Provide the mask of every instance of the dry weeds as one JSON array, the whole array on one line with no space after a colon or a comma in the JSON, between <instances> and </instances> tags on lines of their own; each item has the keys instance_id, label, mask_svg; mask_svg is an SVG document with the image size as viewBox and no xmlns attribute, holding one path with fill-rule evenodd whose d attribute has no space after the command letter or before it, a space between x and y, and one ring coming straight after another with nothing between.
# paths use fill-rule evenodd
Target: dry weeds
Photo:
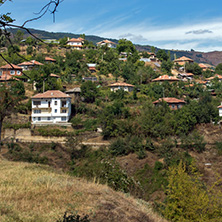
<instances>
[{"instance_id":1,"label":"dry weeds","mask_svg":"<svg viewBox=\"0 0 222 222\"><path fill-rule=\"evenodd\" d=\"M11 221L34 222L38 221L45 222L55 221L64 214L65 211L69 211L76 212L81 215L86 214L90 215L91 220L96 222L101 221L119 221L124 222L133 221L151 221L158 222L165 221L157 215L153 213L148 203L128 197L124 193L116 192L104 185L90 183L82 179L72 177L60 172L57 172L50 167L36 164L20 163L7 161L0 158L0 222Z\"/></svg>"}]
</instances>

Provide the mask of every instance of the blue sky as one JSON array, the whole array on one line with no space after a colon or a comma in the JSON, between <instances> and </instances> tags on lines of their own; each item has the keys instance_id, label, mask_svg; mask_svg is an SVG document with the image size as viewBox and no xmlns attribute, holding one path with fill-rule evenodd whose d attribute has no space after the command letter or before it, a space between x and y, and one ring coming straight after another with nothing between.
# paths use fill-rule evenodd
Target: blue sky
<instances>
[{"instance_id":1,"label":"blue sky","mask_svg":"<svg viewBox=\"0 0 222 222\"><path fill-rule=\"evenodd\" d=\"M52 15L49 13L39 20L28 23L27 26L28 27L55 32L68 32L76 34L97 35L106 38L116 38L114 39L126 38L136 44L148 45L152 45L159 48L170 49L188 50L193 49L197 51L222 51L222 1L216 0L146 0L114 0L110 1L100 0L64 0L58 8L56 15L56 22L53 23ZM21 24L26 20L31 18L49 1L45 0L15 0L12 2L7 1L1 8L1 13L10 12L12 17L16 19L16 24Z\"/></svg>"}]
</instances>

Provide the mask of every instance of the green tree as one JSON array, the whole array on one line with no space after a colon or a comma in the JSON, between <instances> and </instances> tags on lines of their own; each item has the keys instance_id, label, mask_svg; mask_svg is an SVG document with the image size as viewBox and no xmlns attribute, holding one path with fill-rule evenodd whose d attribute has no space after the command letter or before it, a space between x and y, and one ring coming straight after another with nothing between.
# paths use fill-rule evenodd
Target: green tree
<instances>
[{"instance_id":1,"label":"green tree","mask_svg":"<svg viewBox=\"0 0 222 222\"><path fill-rule=\"evenodd\" d=\"M202 75L202 68L196 63L186 63L185 66L185 71L188 73L193 73L195 75Z\"/></svg>"},{"instance_id":2,"label":"green tree","mask_svg":"<svg viewBox=\"0 0 222 222\"><path fill-rule=\"evenodd\" d=\"M94 102L96 97L97 97L98 93L98 88L97 90L96 84L91 81L88 81L84 82L81 86L81 96L83 96L85 101L85 102L92 103Z\"/></svg>"},{"instance_id":3,"label":"green tree","mask_svg":"<svg viewBox=\"0 0 222 222\"><path fill-rule=\"evenodd\" d=\"M220 74L222 74L222 63L220 63L216 66L215 71L215 73Z\"/></svg>"},{"instance_id":4,"label":"green tree","mask_svg":"<svg viewBox=\"0 0 222 222\"><path fill-rule=\"evenodd\" d=\"M1 143L1 134L2 124L5 117L11 115L11 114L15 109L22 97L20 96L23 95L23 91L22 87L20 87L16 86L17 82L13 82L9 84L5 83L2 83L0 89L0 145Z\"/></svg>"},{"instance_id":5,"label":"green tree","mask_svg":"<svg viewBox=\"0 0 222 222\"><path fill-rule=\"evenodd\" d=\"M18 30L15 35L14 38L14 42L18 44L22 41L20 40L23 40L24 34L25 33L20 30Z\"/></svg>"},{"instance_id":6,"label":"green tree","mask_svg":"<svg viewBox=\"0 0 222 222\"><path fill-rule=\"evenodd\" d=\"M137 50L136 49L132 42L128 40L124 39L121 39L118 41L117 50L120 54L122 52L133 53Z\"/></svg>"},{"instance_id":7,"label":"green tree","mask_svg":"<svg viewBox=\"0 0 222 222\"><path fill-rule=\"evenodd\" d=\"M162 61L166 61L170 58L169 57L166 52L165 50L161 49L157 51L159 52L156 53L157 58L161 60Z\"/></svg>"},{"instance_id":8,"label":"green tree","mask_svg":"<svg viewBox=\"0 0 222 222\"><path fill-rule=\"evenodd\" d=\"M170 167L169 171L168 180L168 185L166 191L167 196L166 203L164 211L164 216L171 221L191 222L196 222L221 221L222 217L221 209L222 210L221 192L216 191L215 193L213 189L206 189L202 181L200 181L201 176L198 172L194 164L189 167L187 173L187 168L181 161L180 164L177 166ZM216 197L214 196L216 192L218 193Z\"/></svg>"}]
</instances>

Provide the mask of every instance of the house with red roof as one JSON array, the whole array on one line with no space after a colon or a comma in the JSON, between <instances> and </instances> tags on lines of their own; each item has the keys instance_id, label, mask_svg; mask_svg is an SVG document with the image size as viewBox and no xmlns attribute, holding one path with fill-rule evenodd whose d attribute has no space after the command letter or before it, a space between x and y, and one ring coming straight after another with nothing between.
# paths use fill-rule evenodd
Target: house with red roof
<instances>
[{"instance_id":1,"label":"house with red roof","mask_svg":"<svg viewBox=\"0 0 222 222\"><path fill-rule=\"evenodd\" d=\"M183 56L179 58L174 60L174 64L177 64L183 66L187 63L190 63L188 64L195 62L193 60L187 57Z\"/></svg>"},{"instance_id":2,"label":"house with red roof","mask_svg":"<svg viewBox=\"0 0 222 222\"><path fill-rule=\"evenodd\" d=\"M179 78L183 80L184 81L189 81L193 79L194 75L193 73L180 73L176 76Z\"/></svg>"},{"instance_id":3,"label":"house with red roof","mask_svg":"<svg viewBox=\"0 0 222 222\"><path fill-rule=\"evenodd\" d=\"M12 79L17 77L18 76L22 76L23 72L22 74L22 68L16 65L12 64L7 64L5 65L0 67L0 81L8 81Z\"/></svg>"},{"instance_id":4,"label":"house with red roof","mask_svg":"<svg viewBox=\"0 0 222 222\"><path fill-rule=\"evenodd\" d=\"M81 50L83 46L84 40L83 38L70 38L72 39L68 39L67 44L69 46L70 46L75 49L80 50Z\"/></svg>"},{"instance_id":5,"label":"house with red roof","mask_svg":"<svg viewBox=\"0 0 222 222\"><path fill-rule=\"evenodd\" d=\"M103 40L101 41L96 43L96 44L98 47L105 46L105 45L110 48L116 48L116 43L113 42L108 40Z\"/></svg>"},{"instance_id":6,"label":"house with red roof","mask_svg":"<svg viewBox=\"0 0 222 222\"><path fill-rule=\"evenodd\" d=\"M69 119L71 114L71 97L68 95L58 90L49 90L43 93L39 93L32 97L32 115L31 113L32 124L49 124L64 123L68 122Z\"/></svg>"},{"instance_id":7,"label":"house with red roof","mask_svg":"<svg viewBox=\"0 0 222 222\"><path fill-rule=\"evenodd\" d=\"M45 57L45 62L48 63L55 63L57 61L54 59L49 57Z\"/></svg>"},{"instance_id":8,"label":"house with red roof","mask_svg":"<svg viewBox=\"0 0 222 222\"><path fill-rule=\"evenodd\" d=\"M135 86L124 82L117 82L115 83L109 85L109 86L111 90L111 91L116 92L117 90L121 90L121 89L127 92L129 92L133 91L133 90Z\"/></svg>"},{"instance_id":9,"label":"house with red roof","mask_svg":"<svg viewBox=\"0 0 222 222\"><path fill-rule=\"evenodd\" d=\"M165 98L160 98L152 103L156 106L157 106L161 104L162 102L166 102L169 106L171 110L175 110L179 109L183 107L183 104L184 106L186 102L183 100L172 97L163 97Z\"/></svg>"},{"instance_id":10,"label":"house with red roof","mask_svg":"<svg viewBox=\"0 0 222 222\"><path fill-rule=\"evenodd\" d=\"M40 66L45 65L35 60L30 60L32 61L26 61L18 64L18 66L22 68L23 71L33 70L31 69L36 68Z\"/></svg>"},{"instance_id":11,"label":"house with red roof","mask_svg":"<svg viewBox=\"0 0 222 222\"><path fill-rule=\"evenodd\" d=\"M179 79L173 76L165 75L161 76L160 76L157 78L152 80L152 82L162 82L166 81L171 82L175 82L179 81Z\"/></svg>"},{"instance_id":12,"label":"house with red roof","mask_svg":"<svg viewBox=\"0 0 222 222\"><path fill-rule=\"evenodd\" d=\"M212 80L217 78L220 82L222 79L222 75L216 74L215 75L206 79L208 82Z\"/></svg>"}]
</instances>

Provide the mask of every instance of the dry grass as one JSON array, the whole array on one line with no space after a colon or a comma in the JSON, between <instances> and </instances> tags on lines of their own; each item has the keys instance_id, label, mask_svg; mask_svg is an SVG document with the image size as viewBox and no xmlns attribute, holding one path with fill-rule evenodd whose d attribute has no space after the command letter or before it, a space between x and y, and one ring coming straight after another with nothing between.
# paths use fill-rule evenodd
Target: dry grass
<instances>
[{"instance_id":1,"label":"dry grass","mask_svg":"<svg viewBox=\"0 0 222 222\"><path fill-rule=\"evenodd\" d=\"M55 221L63 215L65 211L79 212L77 214L86 214L90 215L91 221L119 221L123 222L132 221L153 221L157 222L166 221L153 213L148 203L136 200L121 193L115 192L106 186L87 182L81 179L72 177L62 173L54 171L50 167L36 164L20 163L7 161L0 158L0 222L13 221L32 222Z\"/></svg>"}]
</instances>

